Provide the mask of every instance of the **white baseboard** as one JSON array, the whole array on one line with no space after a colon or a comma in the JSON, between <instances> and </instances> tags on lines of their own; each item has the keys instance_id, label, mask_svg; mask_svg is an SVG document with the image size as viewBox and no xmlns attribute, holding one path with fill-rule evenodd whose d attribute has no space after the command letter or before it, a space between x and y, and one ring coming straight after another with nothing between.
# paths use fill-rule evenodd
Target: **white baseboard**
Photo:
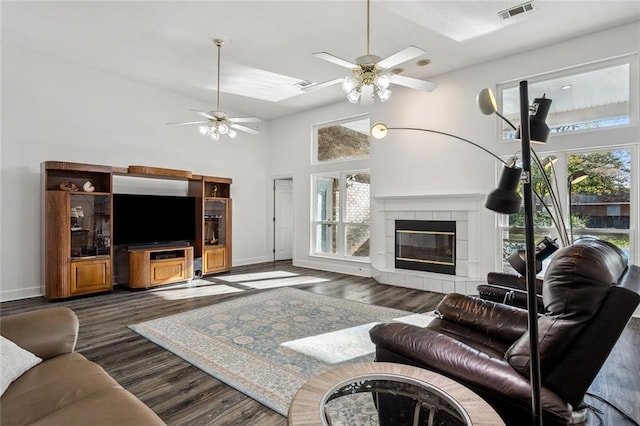
<instances>
[{"instance_id":1,"label":"white baseboard","mask_svg":"<svg viewBox=\"0 0 640 426\"><path fill-rule=\"evenodd\" d=\"M24 299L36 297L41 297L43 294L40 286L35 287L30 287L12 290L0 290L0 302L4 302L8 301Z\"/></svg>"},{"instance_id":2,"label":"white baseboard","mask_svg":"<svg viewBox=\"0 0 640 426\"><path fill-rule=\"evenodd\" d=\"M238 259L233 259L232 262L232 267L250 265L268 262L272 261L273 259L267 256L261 256L259 257L250 258Z\"/></svg>"},{"instance_id":3,"label":"white baseboard","mask_svg":"<svg viewBox=\"0 0 640 426\"><path fill-rule=\"evenodd\" d=\"M371 266L367 263L359 263L352 265L329 263L325 261L302 260L297 260L293 259L293 265L295 266L324 271L340 273L350 275L366 277L371 277Z\"/></svg>"}]
</instances>

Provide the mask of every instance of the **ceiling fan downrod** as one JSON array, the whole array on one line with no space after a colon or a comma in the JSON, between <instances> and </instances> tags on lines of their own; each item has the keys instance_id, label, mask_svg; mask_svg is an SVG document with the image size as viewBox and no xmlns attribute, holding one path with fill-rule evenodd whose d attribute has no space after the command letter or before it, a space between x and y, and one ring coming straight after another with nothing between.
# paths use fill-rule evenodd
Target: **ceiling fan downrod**
<instances>
[{"instance_id":1,"label":"ceiling fan downrod","mask_svg":"<svg viewBox=\"0 0 640 426\"><path fill-rule=\"evenodd\" d=\"M370 0L367 0L367 40L366 55L369 56L370 54Z\"/></svg>"},{"instance_id":2,"label":"ceiling fan downrod","mask_svg":"<svg viewBox=\"0 0 640 426\"><path fill-rule=\"evenodd\" d=\"M217 94L217 98L216 111L220 111L220 80L221 58L221 47L223 46L224 42L223 40L219 39L214 39L214 42L217 47L217 89L216 87Z\"/></svg>"}]
</instances>

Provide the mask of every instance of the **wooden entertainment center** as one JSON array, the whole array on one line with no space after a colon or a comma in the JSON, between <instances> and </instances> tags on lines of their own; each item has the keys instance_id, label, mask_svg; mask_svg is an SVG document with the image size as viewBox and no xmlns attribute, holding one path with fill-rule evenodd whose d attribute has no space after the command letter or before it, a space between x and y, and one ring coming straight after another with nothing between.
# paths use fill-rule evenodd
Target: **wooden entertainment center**
<instances>
[{"instance_id":1,"label":"wooden entertainment center","mask_svg":"<svg viewBox=\"0 0 640 426\"><path fill-rule=\"evenodd\" d=\"M43 293L46 299L60 299L112 290L115 261L113 239L113 176L126 176L187 181L187 196L195 198L195 240L177 244L129 246L118 249L128 255L128 287L138 289L191 280L194 276L194 258L202 259L202 275L229 271L231 267L231 217L230 178L196 175L188 171L141 166L118 167L53 161L46 161L41 164L43 250L42 266L43 272Z\"/></svg>"},{"instance_id":2,"label":"wooden entertainment center","mask_svg":"<svg viewBox=\"0 0 640 426\"><path fill-rule=\"evenodd\" d=\"M128 286L131 288L148 288L154 286L189 280L193 277L193 247L166 247L162 248L133 248L128 250L129 254L129 282Z\"/></svg>"}]
</instances>

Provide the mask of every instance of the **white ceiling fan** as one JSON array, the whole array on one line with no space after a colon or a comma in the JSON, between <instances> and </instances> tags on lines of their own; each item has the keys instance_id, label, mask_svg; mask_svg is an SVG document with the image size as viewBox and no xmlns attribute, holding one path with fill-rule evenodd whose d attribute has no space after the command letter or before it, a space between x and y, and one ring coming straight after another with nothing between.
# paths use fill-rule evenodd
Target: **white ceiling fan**
<instances>
[{"instance_id":1,"label":"white ceiling fan","mask_svg":"<svg viewBox=\"0 0 640 426\"><path fill-rule=\"evenodd\" d=\"M342 82L342 86L347 95L347 100L357 104L364 92L363 101L378 97L383 102L389 99L391 92L388 88L391 83L419 90L428 91L434 90L437 85L432 82L399 75L388 71L393 67L427 53L423 50L414 46L410 46L384 59L370 53L370 0L367 0L367 47L366 54L357 58L355 64L326 52L317 52L312 55L316 57L352 70L353 75L308 86L301 90L310 91L330 86Z\"/></svg>"},{"instance_id":2,"label":"white ceiling fan","mask_svg":"<svg viewBox=\"0 0 640 426\"><path fill-rule=\"evenodd\" d=\"M220 110L220 58L221 48L224 43L221 39L213 39L214 43L217 47L217 99L216 110L207 112L195 110L191 110L207 119L202 121L183 122L175 123L168 123L168 125L191 125L196 124L200 125L199 130L202 135L209 138L214 141L218 141L221 135L227 134L232 140L237 134L235 130L237 130L252 134L260 134L259 130L244 126L237 123L256 123L260 122L260 118L252 117L230 118L226 113Z\"/></svg>"}]
</instances>

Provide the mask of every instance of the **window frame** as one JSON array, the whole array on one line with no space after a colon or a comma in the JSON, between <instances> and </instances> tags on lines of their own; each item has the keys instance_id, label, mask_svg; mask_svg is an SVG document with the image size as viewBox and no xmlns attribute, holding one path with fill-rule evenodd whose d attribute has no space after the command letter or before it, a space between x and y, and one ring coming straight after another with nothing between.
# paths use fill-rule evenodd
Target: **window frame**
<instances>
[{"instance_id":1,"label":"window frame","mask_svg":"<svg viewBox=\"0 0 640 426\"><path fill-rule=\"evenodd\" d=\"M311 164L315 166L329 165L356 161L369 160L371 156L371 153L369 149L369 155L332 160L322 161L318 160L318 131L324 128L331 127L351 122L363 120L368 120L371 125L370 116L367 112L366 114L359 114L341 119L316 124L312 126L312 137Z\"/></svg>"},{"instance_id":2,"label":"window frame","mask_svg":"<svg viewBox=\"0 0 640 426\"><path fill-rule=\"evenodd\" d=\"M369 168L359 168L357 169L315 173L311 174L312 198L311 242L310 253L311 256L325 257L330 258L364 262L369 262L372 253L367 256L354 256L346 254L346 227L351 224L363 226L364 222L349 222L346 220L347 212L346 196L347 186L347 178L349 175L366 173L371 176ZM327 220L318 218L318 178L329 177L338 179L338 188L339 194L337 220ZM337 244L336 253L320 251L317 250L318 236L318 226L324 224L338 227L336 236ZM369 218L369 239L371 235L371 218Z\"/></svg>"},{"instance_id":3,"label":"window frame","mask_svg":"<svg viewBox=\"0 0 640 426\"><path fill-rule=\"evenodd\" d=\"M345 204L346 196L346 176L356 173L368 173L371 180L370 160L371 156L371 149L369 155L365 156L337 159L339 160L318 161L318 131L324 128L367 119L367 137L370 141L368 129L371 123L370 113L362 113L338 119L315 124L311 126L311 152L310 185L311 194L310 201L309 256L346 261L365 263L370 262L371 252L367 257L346 255L346 224L344 220L346 212ZM336 253L329 253L316 250L318 241L318 224L333 222L329 221L320 221L316 220L318 209L318 195L317 177L330 177L338 177L340 195L337 226L337 246ZM369 221L369 239L371 236L371 215Z\"/></svg>"},{"instance_id":4,"label":"window frame","mask_svg":"<svg viewBox=\"0 0 640 426\"><path fill-rule=\"evenodd\" d=\"M638 188L640 181L640 171L639 148L638 144L615 144L582 148L540 152L535 150L540 158L553 154L559 158L554 166L556 179L560 182L567 182L568 156L573 155L586 154L600 152L608 152L625 150L630 152L630 163L631 177L630 188ZM629 239L629 263L637 263L640 257L639 236L640 211L638 191L630 190L630 223L628 229L608 228L584 228L577 232L574 228L574 239L583 233L602 234L627 234ZM497 215L497 229L498 249L496 267L504 272L506 260L503 256L504 240L503 236L505 232L516 231L524 233L524 227L514 226L508 226L509 215ZM564 226L569 232L568 211L569 195L567 185L559 184L557 190L557 194L563 213ZM535 232L540 232L557 238L555 226L548 227L536 227ZM497 167L497 178L502 167Z\"/></svg>"},{"instance_id":5,"label":"window frame","mask_svg":"<svg viewBox=\"0 0 640 426\"><path fill-rule=\"evenodd\" d=\"M591 128L575 130L566 132L552 133L552 136L567 135L577 135L594 132L604 132L631 127L638 126L638 99L637 94L639 89L638 80L638 53L622 55L585 64L569 67L559 70L537 74L526 78L528 82L529 86L547 80L551 80L574 75L622 65L629 65L629 92L628 96L629 102L629 123L596 128ZM508 89L512 89L517 87L522 79L516 79L497 84L496 89L496 95L498 106L498 111L504 115L504 91ZM503 137L503 132L505 123L501 120L496 120L496 130L497 140L501 143L506 143L513 142L515 139L507 139ZM537 95L530 92L530 96Z\"/></svg>"}]
</instances>

